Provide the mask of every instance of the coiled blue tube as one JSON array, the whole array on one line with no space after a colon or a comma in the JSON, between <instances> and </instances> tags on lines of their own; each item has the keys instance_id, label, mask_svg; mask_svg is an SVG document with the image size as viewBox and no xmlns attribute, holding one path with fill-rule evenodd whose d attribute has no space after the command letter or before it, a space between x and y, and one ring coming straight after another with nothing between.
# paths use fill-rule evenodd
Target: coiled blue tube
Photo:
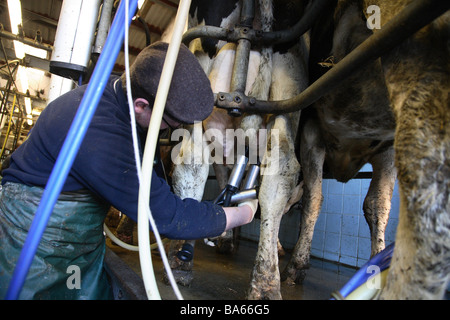
<instances>
[{"instance_id":1,"label":"coiled blue tube","mask_svg":"<svg viewBox=\"0 0 450 320\"><path fill-rule=\"evenodd\" d=\"M366 282L370 276L373 276L373 274L367 272L369 266L375 265L379 267L381 272L389 267L393 252L394 248L394 243L392 243L383 250L372 258L358 270L355 274L338 292L345 298L352 292Z\"/></svg>"},{"instance_id":2,"label":"coiled blue tube","mask_svg":"<svg viewBox=\"0 0 450 320\"><path fill-rule=\"evenodd\" d=\"M105 88L106 84L114 65L123 42L124 34L125 10L125 1L121 1L112 25L104 47L87 88L63 145L50 176L26 239L14 271L5 299L10 300L17 299L20 293L37 249L55 204L64 184L83 139ZM137 7L137 0L130 0L129 4L130 12L134 12ZM132 16L130 15L128 23L130 23Z\"/></svg>"}]
</instances>

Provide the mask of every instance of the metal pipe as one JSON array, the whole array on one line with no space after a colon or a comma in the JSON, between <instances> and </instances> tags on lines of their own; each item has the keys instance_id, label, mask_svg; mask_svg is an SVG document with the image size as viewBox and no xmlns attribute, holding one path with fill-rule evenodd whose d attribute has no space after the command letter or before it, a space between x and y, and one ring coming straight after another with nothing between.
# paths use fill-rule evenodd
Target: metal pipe
<instances>
[{"instance_id":1,"label":"metal pipe","mask_svg":"<svg viewBox=\"0 0 450 320\"><path fill-rule=\"evenodd\" d=\"M325 5L329 5L332 0L314 0L307 9L300 21L291 28L280 31L263 32L249 28L248 27L248 23L242 24L245 26L238 26L233 30L212 26L197 26L186 31L183 36L183 43L187 45L193 40L197 38L212 38L229 42L236 42L243 37L242 29L247 28L244 37L250 40L253 45L261 45L265 46L288 42L303 35L310 28ZM242 12L248 13L247 8L243 8ZM246 16L244 14L244 22Z\"/></svg>"},{"instance_id":2,"label":"metal pipe","mask_svg":"<svg viewBox=\"0 0 450 320\"><path fill-rule=\"evenodd\" d=\"M238 110L243 113L266 113L279 114L292 112L304 109L335 88L347 77L360 68L362 68L369 62L376 59L394 48L410 36L422 28L430 23L450 8L450 1L416 0L403 9L397 16L390 21L380 30L371 36L339 62L330 70L300 94L291 99L276 101L262 101L246 96L240 96L240 100L236 101L235 97L236 93L227 93L219 92L216 96L216 106L222 108L232 111L234 114Z\"/></svg>"},{"instance_id":3,"label":"metal pipe","mask_svg":"<svg viewBox=\"0 0 450 320\"><path fill-rule=\"evenodd\" d=\"M249 200L258 198L257 197L257 193L256 189L249 189L241 191L240 191L237 193L232 195L230 200L230 204L236 204Z\"/></svg>"},{"instance_id":4,"label":"metal pipe","mask_svg":"<svg viewBox=\"0 0 450 320\"><path fill-rule=\"evenodd\" d=\"M107 38L109 28L111 24L111 17L114 1L115 0L104 0L102 6L100 19L98 27L97 34L94 45L93 52L100 54L102 51Z\"/></svg>"},{"instance_id":5,"label":"metal pipe","mask_svg":"<svg viewBox=\"0 0 450 320\"><path fill-rule=\"evenodd\" d=\"M247 75L248 71L249 57L251 45L250 41L244 39L239 40L236 50L235 60L232 72L231 85L231 90L243 93L245 91Z\"/></svg>"},{"instance_id":6,"label":"metal pipe","mask_svg":"<svg viewBox=\"0 0 450 320\"><path fill-rule=\"evenodd\" d=\"M232 173L231 173L228 181L228 185L234 189L238 189L242 179L245 172L245 169L248 162L248 158L244 155L240 155L237 159L236 163L233 168Z\"/></svg>"},{"instance_id":7,"label":"metal pipe","mask_svg":"<svg viewBox=\"0 0 450 320\"><path fill-rule=\"evenodd\" d=\"M36 48L42 49L47 51L52 52L53 48L52 46L43 43L39 43L34 40L33 39L19 36L12 33L4 30L0 30L0 37L3 37L7 39L12 40L18 41Z\"/></svg>"},{"instance_id":8,"label":"metal pipe","mask_svg":"<svg viewBox=\"0 0 450 320\"><path fill-rule=\"evenodd\" d=\"M212 38L229 42L236 42L234 41L230 41L229 37L232 33L232 30L219 27L211 26L197 26L186 31L183 35L182 42L188 46L191 41L197 38Z\"/></svg>"},{"instance_id":9,"label":"metal pipe","mask_svg":"<svg viewBox=\"0 0 450 320\"><path fill-rule=\"evenodd\" d=\"M255 0L243 0L240 18L240 26L251 27L252 27L254 18L255 6Z\"/></svg>"},{"instance_id":10,"label":"metal pipe","mask_svg":"<svg viewBox=\"0 0 450 320\"><path fill-rule=\"evenodd\" d=\"M253 164L255 165L250 165L245 179L243 183L242 188L244 190L251 189L255 187L258 179L260 170L260 167L261 166Z\"/></svg>"},{"instance_id":11,"label":"metal pipe","mask_svg":"<svg viewBox=\"0 0 450 320\"><path fill-rule=\"evenodd\" d=\"M257 33L258 44L267 45L272 45L290 42L302 36L306 32L310 29L314 22L325 7L327 5L331 5L332 0L316 0L309 3L311 4L307 7L305 13L300 20L291 28L285 30L279 31L265 32L258 35Z\"/></svg>"},{"instance_id":12,"label":"metal pipe","mask_svg":"<svg viewBox=\"0 0 450 320\"><path fill-rule=\"evenodd\" d=\"M231 82L231 91L238 92L244 94L245 90L248 71L249 60L251 45L251 41L244 38L238 40L232 73ZM253 23L254 15L254 0L244 0L242 6L240 19L240 23L243 27L241 30L244 36L251 27ZM238 100L238 97L234 98Z\"/></svg>"}]
</instances>

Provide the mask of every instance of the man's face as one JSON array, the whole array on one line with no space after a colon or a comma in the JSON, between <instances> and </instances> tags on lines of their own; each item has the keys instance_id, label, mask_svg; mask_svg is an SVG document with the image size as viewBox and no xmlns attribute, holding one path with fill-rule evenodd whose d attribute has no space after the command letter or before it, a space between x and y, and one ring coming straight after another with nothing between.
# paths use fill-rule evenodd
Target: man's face
<instances>
[{"instance_id":1,"label":"man's face","mask_svg":"<svg viewBox=\"0 0 450 320\"><path fill-rule=\"evenodd\" d=\"M152 113L152 107L146 99L141 98L137 98L134 102L134 106L135 112L136 122L140 127L144 129L148 129ZM170 127L170 128L174 129L180 126L181 124L171 117L164 113L163 116L160 127L160 130L166 129Z\"/></svg>"},{"instance_id":2,"label":"man's face","mask_svg":"<svg viewBox=\"0 0 450 320\"><path fill-rule=\"evenodd\" d=\"M150 106L147 100L142 98L137 98L134 102L134 106L136 123L142 128L144 129L148 129L152 111Z\"/></svg>"},{"instance_id":3,"label":"man's face","mask_svg":"<svg viewBox=\"0 0 450 320\"><path fill-rule=\"evenodd\" d=\"M169 128L174 129L178 128L181 124L182 123L180 123L165 113L164 112L160 128L161 130Z\"/></svg>"}]
</instances>

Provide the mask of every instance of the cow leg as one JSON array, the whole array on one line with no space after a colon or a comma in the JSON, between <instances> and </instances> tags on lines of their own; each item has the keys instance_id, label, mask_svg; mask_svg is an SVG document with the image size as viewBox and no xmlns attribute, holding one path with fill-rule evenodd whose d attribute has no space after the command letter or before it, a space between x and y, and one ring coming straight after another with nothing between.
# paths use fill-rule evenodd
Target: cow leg
<instances>
[{"instance_id":1,"label":"cow leg","mask_svg":"<svg viewBox=\"0 0 450 320\"><path fill-rule=\"evenodd\" d=\"M383 68L397 122L394 147L400 194L400 210L394 250L385 287L380 294L380 299L442 299L450 278L450 155L450 74L448 61L449 51L448 43L449 39L450 12L447 12L386 55L382 57ZM393 15L401 9L402 3L378 0L372 3L380 6L381 11L387 17L381 21L389 21L389 13Z\"/></svg>"},{"instance_id":2,"label":"cow leg","mask_svg":"<svg viewBox=\"0 0 450 320\"><path fill-rule=\"evenodd\" d=\"M433 88L447 88L445 94L434 90L433 94L419 96L413 93L404 104L396 135L396 161L399 174L400 198L400 214L395 243L395 247L386 286L381 295L381 299L442 299L450 277L450 198L449 194L450 186L450 128L442 123L450 123L448 81L446 87L441 83L434 83ZM420 108L421 121L417 121L416 113ZM421 97L428 97L429 101L423 101Z\"/></svg>"},{"instance_id":3,"label":"cow leg","mask_svg":"<svg viewBox=\"0 0 450 320\"><path fill-rule=\"evenodd\" d=\"M394 166L394 152L393 148L389 148L389 149L376 155L369 161L372 165L373 169L373 175L368 192L364 201L363 208L365 218L369 226L371 237L371 256L374 256L385 248L385 230L388 222L391 205L392 196L396 178L396 170Z\"/></svg>"},{"instance_id":4,"label":"cow leg","mask_svg":"<svg viewBox=\"0 0 450 320\"><path fill-rule=\"evenodd\" d=\"M204 122L206 134L209 140L208 134L217 135L212 140L223 148L221 160L216 154L216 161L213 162L213 165L218 183L221 191L226 186L228 179L228 172L227 163L235 163L230 159L234 153L234 146L232 142L226 140L226 130L236 128L240 120L229 115L225 110L216 108ZM220 50L214 59L209 75L213 92L230 92L231 72L235 56L236 45L233 43L226 43ZM218 237L216 249L219 253L232 253L235 249L235 245L233 239L234 230L227 230L224 235Z\"/></svg>"},{"instance_id":5,"label":"cow leg","mask_svg":"<svg viewBox=\"0 0 450 320\"><path fill-rule=\"evenodd\" d=\"M323 200L322 189L322 184L323 166L325 158L325 148L321 140L320 134L318 130L318 126L313 119L309 119L304 125L301 132L300 161L301 161L303 176L303 196L301 221L299 238L297 242L291 257L281 276L282 280L289 284L301 284L306 276L306 271L309 267L311 245L316 222L318 218Z\"/></svg>"},{"instance_id":6,"label":"cow leg","mask_svg":"<svg viewBox=\"0 0 450 320\"><path fill-rule=\"evenodd\" d=\"M117 227L116 232L115 232L118 238L124 242L129 244L133 244L133 234L134 228L136 225L136 221L135 223L132 219L125 215L123 215Z\"/></svg>"},{"instance_id":7,"label":"cow leg","mask_svg":"<svg viewBox=\"0 0 450 320\"><path fill-rule=\"evenodd\" d=\"M254 265L248 295L248 299L281 299L280 286L280 275L278 267L278 237L280 222L286 206L296 188L300 169L300 165L295 154L294 142L298 127L300 112L275 117L272 125L266 127L271 129L267 139L267 147L262 161L261 172L262 178L259 193L259 201L261 212L260 235L257 254ZM270 100L279 100L288 99L298 94L307 86L306 67L304 63L307 56L306 47L301 43L289 49L287 53L282 54L278 53L273 54L273 64L271 76Z\"/></svg>"},{"instance_id":8,"label":"cow leg","mask_svg":"<svg viewBox=\"0 0 450 320\"><path fill-rule=\"evenodd\" d=\"M177 254L180 250L185 242L184 240L171 240L169 244L168 253L168 259L171 270L175 280L177 283L183 286L188 286L192 283L193 279L193 274L192 270L193 266L193 259L187 262L180 260L177 256ZM164 270L163 280L165 284L170 285L169 279L167 275L166 270Z\"/></svg>"},{"instance_id":9,"label":"cow leg","mask_svg":"<svg viewBox=\"0 0 450 320\"><path fill-rule=\"evenodd\" d=\"M202 136L202 123L196 123L189 137L184 137L179 149L175 148L173 152L178 152L175 161L172 177L174 192L183 199L189 197L201 201L203 196L204 189L207 179L209 171L209 165L207 161L203 161L204 142ZM178 259L177 254L184 241L172 241L169 247L168 259L175 278L178 283L186 286L190 284L193 278L192 273L193 259L187 262ZM188 241L193 247L196 241Z\"/></svg>"},{"instance_id":10,"label":"cow leg","mask_svg":"<svg viewBox=\"0 0 450 320\"><path fill-rule=\"evenodd\" d=\"M424 68L415 71L418 76L409 78L408 90L403 89L393 100L399 102L394 105L398 117L394 148L400 191L400 213L393 256L387 280L387 284L381 295L381 299L442 299L450 277L450 169L450 125L449 93L450 83L448 73L433 71L427 76ZM414 73L414 61L410 61L412 65L407 65L409 71L403 70L402 74ZM395 95L396 88L391 84L391 90ZM439 61L429 56L428 61ZM406 97L402 102L402 97Z\"/></svg>"},{"instance_id":11,"label":"cow leg","mask_svg":"<svg viewBox=\"0 0 450 320\"><path fill-rule=\"evenodd\" d=\"M261 210L261 229L259 243L248 296L249 299L281 299L280 286L280 275L278 269L278 254L277 245L279 228L284 208L290 197L292 189L296 186L300 166L295 156L293 145L292 137L289 131L290 129L284 116L279 116L276 119L268 141L268 149L263 160L263 175L259 193L259 202Z\"/></svg>"}]
</instances>

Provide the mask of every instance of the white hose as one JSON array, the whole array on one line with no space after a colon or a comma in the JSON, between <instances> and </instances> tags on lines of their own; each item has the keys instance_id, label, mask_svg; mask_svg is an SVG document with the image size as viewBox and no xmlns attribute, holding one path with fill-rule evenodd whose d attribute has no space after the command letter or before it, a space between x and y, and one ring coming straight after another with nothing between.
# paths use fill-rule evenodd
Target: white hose
<instances>
[{"instance_id":1,"label":"white hose","mask_svg":"<svg viewBox=\"0 0 450 320\"><path fill-rule=\"evenodd\" d=\"M162 118L173 73L189 11L191 0L181 0L179 5L171 41L170 41L157 92L147 135L142 164L142 174L139 192L138 213L138 235L140 259L141 268L145 287L149 299L160 299L159 293L154 279L149 242L149 220L160 248L161 256L167 271L167 275L178 299L182 300L183 298L177 286L166 257L157 228L152 216L149 204L150 194L150 188L153 166L153 162Z\"/></svg>"},{"instance_id":2,"label":"white hose","mask_svg":"<svg viewBox=\"0 0 450 320\"><path fill-rule=\"evenodd\" d=\"M103 224L104 231L109 238L115 243L121 247L128 250L133 251L139 251L138 246L131 245L124 242L115 236L106 225L107 224Z\"/></svg>"},{"instance_id":3,"label":"white hose","mask_svg":"<svg viewBox=\"0 0 450 320\"><path fill-rule=\"evenodd\" d=\"M161 299L154 274L153 266L151 259L149 231L147 230L146 235L147 237L145 241L141 236L139 229L139 213L138 215L138 240L139 244L138 249L141 262L141 266L144 284L146 289L147 295L149 299ZM128 39L129 27L127 22L129 19L129 13L128 9L129 7L128 0L125 0L125 28L124 47L126 71L126 78L127 96L130 113L135 160L139 184L142 182L142 175L139 152L134 110L134 106L131 94L131 90L129 69L128 46ZM142 259L147 259L148 262L144 268L142 264ZM148 229L148 221L146 224Z\"/></svg>"},{"instance_id":4,"label":"white hose","mask_svg":"<svg viewBox=\"0 0 450 320\"><path fill-rule=\"evenodd\" d=\"M372 300L376 298L380 293L382 288L385 286L386 282L387 276L389 269L385 269L385 270L378 274L374 276L378 281L379 286L373 286L375 285L370 286L368 283L370 279L346 296L345 300Z\"/></svg>"},{"instance_id":5,"label":"white hose","mask_svg":"<svg viewBox=\"0 0 450 320\"><path fill-rule=\"evenodd\" d=\"M124 242L115 236L108 227L104 223L103 228L104 226L104 231L109 238L116 244L121 247L128 250L137 252L139 250L138 246L131 245ZM152 243L150 247L152 251L153 250L159 247L157 243ZM170 240L166 238L165 237L161 242L166 243Z\"/></svg>"}]
</instances>

